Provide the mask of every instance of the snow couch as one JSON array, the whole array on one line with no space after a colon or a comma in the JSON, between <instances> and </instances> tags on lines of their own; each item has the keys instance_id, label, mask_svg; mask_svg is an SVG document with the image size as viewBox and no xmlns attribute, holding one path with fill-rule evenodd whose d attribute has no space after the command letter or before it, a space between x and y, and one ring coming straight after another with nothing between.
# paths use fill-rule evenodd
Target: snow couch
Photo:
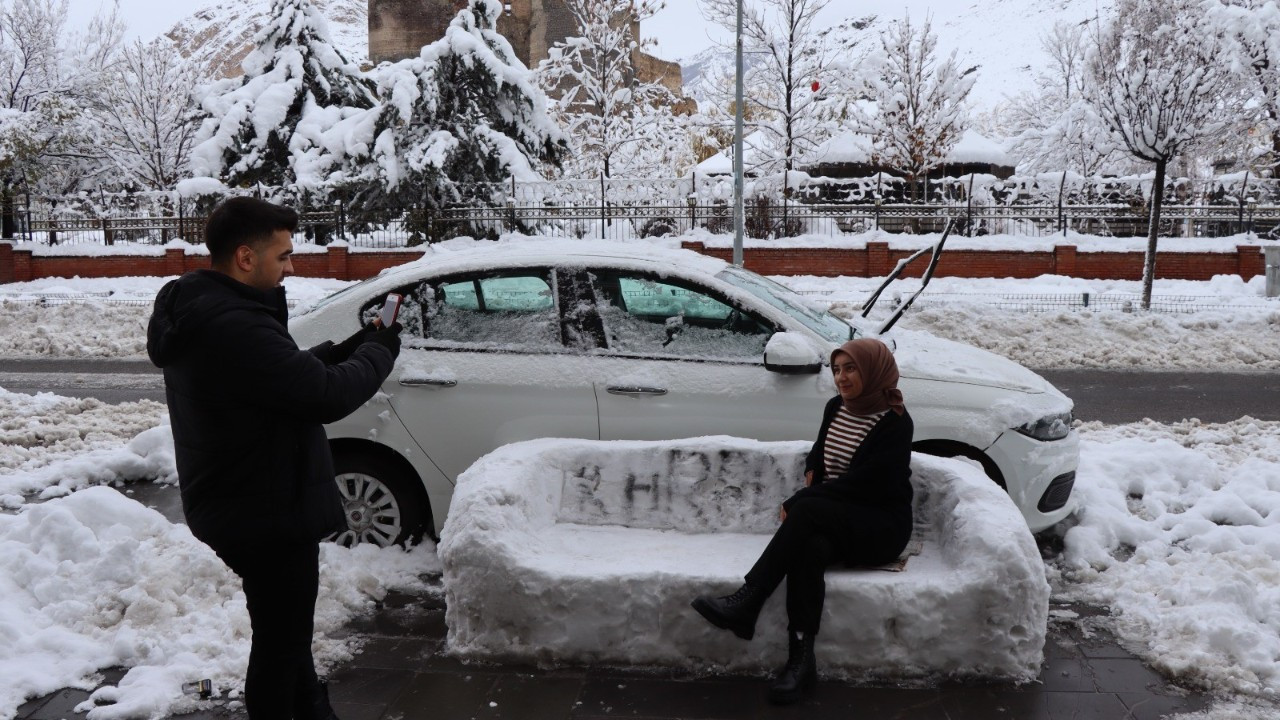
<instances>
[{"instance_id":1,"label":"snow couch","mask_svg":"<svg viewBox=\"0 0 1280 720\"><path fill-rule=\"evenodd\" d=\"M769 599L750 643L711 626L689 606L700 593L726 594L737 588L776 527L778 506L797 487L809 442L764 443L725 436L666 442L540 440L506 446L484 457L460 476L438 550L443 563L449 650L462 659L676 666L702 670L768 672L786 660L784 586ZM827 572L827 597L817 651L822 674L837 677L905 677L982 676L1027 681L1037 676L1045 641L1049 591L1037 546L1012 501L973 464L915 454L912 462L916 501L916 550L901 572L835 566Z\"/></svg>"}]
</instances>

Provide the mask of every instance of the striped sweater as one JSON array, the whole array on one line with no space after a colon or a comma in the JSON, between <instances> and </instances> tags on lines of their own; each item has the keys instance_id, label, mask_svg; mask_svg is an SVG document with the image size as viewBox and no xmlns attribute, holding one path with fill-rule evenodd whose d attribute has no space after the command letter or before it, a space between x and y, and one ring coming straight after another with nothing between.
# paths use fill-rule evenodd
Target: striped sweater
<instances>
[{"instance_id":1,"label":"striped sweater","mask_svg":"<svg viewBox=\"0 0 1280 720\"><path fill-rule=\"evenodd\" d=\"M838 477L847 470L854 454L866 435L884 415L886 411L869 415L855 415L841 405L831 422L823 449L824 466L826 477L831 478Z\"/></svg>"}]
</instances>

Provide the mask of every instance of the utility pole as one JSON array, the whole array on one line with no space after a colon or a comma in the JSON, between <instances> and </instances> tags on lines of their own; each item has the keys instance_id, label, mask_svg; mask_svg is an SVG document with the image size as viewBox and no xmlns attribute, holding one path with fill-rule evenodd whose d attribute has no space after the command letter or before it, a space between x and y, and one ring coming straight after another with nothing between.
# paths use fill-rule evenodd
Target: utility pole
<instances>
[{"instance_id":1,"label":"utility pole","mask_svg":"<svg viewBox=\"0 0 1280 720\"><path fill-rule=\"evenodd\" d=\"M743 162L744 146L743 136L744 122L744 95L743 0L737 0L736 29L736 93L734 155L734 228L733 265L743 266L743 242L745 217L744 204L744 166Z\"/></svg>"}]
</instances>

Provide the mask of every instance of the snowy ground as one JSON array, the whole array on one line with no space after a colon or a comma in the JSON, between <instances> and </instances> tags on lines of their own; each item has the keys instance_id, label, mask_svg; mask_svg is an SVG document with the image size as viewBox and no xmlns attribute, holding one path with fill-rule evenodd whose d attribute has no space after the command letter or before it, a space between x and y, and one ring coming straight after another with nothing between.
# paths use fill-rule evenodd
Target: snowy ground
<instances>
[{"instance_id":1,"label":"snowy ground","mask_svg":"<svg viewBox=\"0 0 1280 720\"><path fill-rule=\"evenodd\" d=\"M196 709L196 701L180 692L181 683L210 677L222 698L237 698L248 659L249 625L239 581L184 525L176 525L122 493L132 481L176 482L172 442L163 405L148 401L115 405L48 394L26 395L0 391L0 499L9 511L0 514L0 647L0 719L9 720L24 700L67 687L95 688L103 669L122 665L130 670L117 686L96 691L90 718L144 718ZM354 616L368 613L390 589L425 591L422 575L440 571L432 545L427 544L409 552L363 547L351 550L328 544L322 548L315 651L323 668L348 660L360 648L341 629Z\"/></svg>"},{"instance_id":2,"label":"snowy ground","mask_svg":"<svg viewBox=\"0 0 1280 720\"><path fill-rule=\"evenodd\" d=\"M1047 276L1032 280L935 278L901 322L903 328L922 330L991 350L1034 368L1104 368L1158 370L1275 370L1280 366L1280 300L1263 298L1263 277L1245 283L1237 276L1221 276L1210 282L1158 281L1153 302L1159 312L1136 312L1140 283ZM145 327L155 293L168 278L121 278L117 279L52 279L0 285L0 357L139 358L145 356ZM861 304L879 283L871 278L776 277L781 282L849 318L858 314ZM349 283L325 279L289 278L286 283L291 300L308 305ZM898 281L885 291L871 318L886 318L896 298L906 300L920 287L918 279Z\"/></svg>"},{"instance_id":3,"label":"snowy ground","mask_svg":"<svg viewBox=\"0 0 1280 720\"><path fill-rule=\"evenodd\" d=\"M247 660L247 620L236 578L184 529L102 483L173 479L172 443L160 405L146 402L107 407L96 401L3 392L0 396L0 491L11 511L0 514L0 642L8 650L0 659L0 719L10 718L24 699L68 686L92 687L100 670L117 665L132 668L116 688L101 691L92 718L143 717L192 709L195 702L179 692L179 683L207 676L232 697ZM1280 424L1244 418L1228 424L1082 424L1082 460L1076 492L1083 509L1062 533L1063 550L1046 565L1056 602L1082 602L1110 609L1110 617L1075 620L1058 612L1057 622L1104 622L1135 652L1176 681L1220 693L1223 705L1205 718L1274 718L1280 674ZM439 571L432 547L413 551L324 548L316 651L328 667L357 650L338 630L391 588L422 589L421 573Z\"/></svg>"}]
</instances>

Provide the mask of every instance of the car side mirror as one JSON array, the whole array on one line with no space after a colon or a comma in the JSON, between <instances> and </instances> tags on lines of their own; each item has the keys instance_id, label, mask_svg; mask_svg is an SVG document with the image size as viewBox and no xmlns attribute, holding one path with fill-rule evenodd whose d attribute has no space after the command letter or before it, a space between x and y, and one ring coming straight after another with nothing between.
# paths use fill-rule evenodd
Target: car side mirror
<instances>
[{"instance_id":1,"label":"car side mirror","mask_svg":"<svg viewBox=\"0 0 1280 720\"><path fill-rule=\"evenodd\" d=\"M764 365L766 370L783 374L814 374L820 372L822 365L822 359L809 341L796 333L778 332L771 336L766 345L764 353Z\"/></svg>"}]
</instances>

